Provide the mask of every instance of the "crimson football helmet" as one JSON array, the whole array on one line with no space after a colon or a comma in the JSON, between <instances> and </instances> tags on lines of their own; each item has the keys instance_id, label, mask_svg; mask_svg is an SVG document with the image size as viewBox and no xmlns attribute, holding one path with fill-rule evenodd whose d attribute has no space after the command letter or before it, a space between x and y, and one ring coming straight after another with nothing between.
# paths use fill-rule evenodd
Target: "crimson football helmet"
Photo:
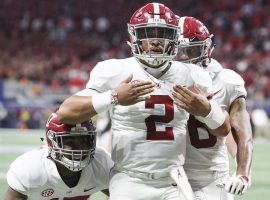
<instances>
[{"instance_id":1,"label":"crimson football helmet","mask_svg":"<svg viewBox=\"0 0 270 200\"><path fill-rule=\"evenodd\" d=\"M153 66L158 66L166 62L171 60L176 55L177 51L177 45L179 32L178 25L178 19L172 11L168 8L162 4L158 3L149 3L142 7L133 14L128 25L128 32L130 36L130 41L128 43L131 47L133 54L136 58L140 59ZM163 47L164 48L160 48L156 46L151 47L151 42L158 40ZM146 50L143 47L143 43L146 43L150 49Z\"/></svg>"},{"instance_id":2,"label":"crimson football helmet","mask_svg":"<svg viewBox=\"0 0 270 200\"><path fill-rule=\"evenodd\" d=\"M212 52L214 48L212 44L212 40L213 34L210 34L208 30L204 24L200 21L195 18L191 17L181 17L179 21L179 28L180 30L179 41L178 60L181 61L200 65L201 66L205 67L209 64Z\"/></svg>"},{"instance_id":3,"label":"crimson football helmet","mask_svg":"<svg viewBox=\"0 0 270 200\"><path fill-rule=\"evenodd\" d=\"M93 158L95 153L96 141L96 136L95 127L92 122L93 121L88 120L83 122L79 124L73 125L64 124L60 123L56 113L52 113L49 118L46 124L46 138L48 146L49 152L49 157L56 161L60 163L72 171L79 171L88 165Z\"/></svg>"}]
</instances>

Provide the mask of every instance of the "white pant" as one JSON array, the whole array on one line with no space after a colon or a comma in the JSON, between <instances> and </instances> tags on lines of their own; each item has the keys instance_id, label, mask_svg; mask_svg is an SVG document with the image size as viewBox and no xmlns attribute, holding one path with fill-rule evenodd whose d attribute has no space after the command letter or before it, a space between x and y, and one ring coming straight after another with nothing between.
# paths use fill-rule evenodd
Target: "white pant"
<instances>
[{"instance_id":1,"label":"white pant","mask_svg":"<svg viewBox=\"0 0 270 200\"><path fill-rule=\"evenodd\" d=\"M170 176L162 178L156 179L144 179L136 177L133 177L123 172L119 172L115 170L113 170L109 188L110 192L110 200L180 200L185 198L179 196L179 192L177 186L173 186L174 182Z\"/></svg>"},{"instance_id":2,"label":"white pant","mask_svg":"<svg viewBox=\"0 0 270 200\"><path fill-rule=\"evenodd\" d=\"M221 183L222 181L223 180L227 178L228 176L227 174L223 174L213 173L213 175L212 180L206 177L205 176L206 180L189 180L195 195L195 199L198 200L232 200L234 199L232 194L227 193L224 189L224 188L217 187L217 184ZM197 176L199 177L203 178L203 174L202 176ZM208 177L209 178L210 178L211 175ZM208 173L211 174L210 172Z\"/></svg>"}]
</instances>

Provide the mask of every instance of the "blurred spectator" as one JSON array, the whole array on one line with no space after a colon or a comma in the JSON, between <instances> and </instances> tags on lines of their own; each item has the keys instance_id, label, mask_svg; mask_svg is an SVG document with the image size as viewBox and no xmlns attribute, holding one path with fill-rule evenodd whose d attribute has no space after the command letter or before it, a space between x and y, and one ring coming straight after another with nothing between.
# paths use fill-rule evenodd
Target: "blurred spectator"
<instances>
[{"instance_id":1,"label":"blurred spectator","mask_svg":"<svg viewBox=\"0 0 270 200\"><path fill-rule=\"evenodd\" d=\"M254 135L256 138L261 137L267 138L270 139L269 126L269 121L268 117L266 113L263 109L254 109L251 116L253 122L254 128Z\"/></svg>"},{"instance_id":2,"label":"blurred spectator","mask_svg":"<svg viewBox=\"0 0 270 200\"><path fill-rule=\"evenodd\" d=\"M0 127L2 127L2 121L6 118L7 114L7 110L6 109L0 101Z\"/></svg>"}]
</instances>

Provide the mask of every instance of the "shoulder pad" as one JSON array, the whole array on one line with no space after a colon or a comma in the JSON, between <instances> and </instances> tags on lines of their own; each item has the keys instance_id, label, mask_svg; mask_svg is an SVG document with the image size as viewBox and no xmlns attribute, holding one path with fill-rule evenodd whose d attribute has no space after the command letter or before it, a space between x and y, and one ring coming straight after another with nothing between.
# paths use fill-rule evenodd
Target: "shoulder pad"
<instances>
[{"instance_id":1,"label":"shoulder pad","mask_svg":"<svg viewBox=\"0 0 270 200\"><path fill-rule=\"evenodd\" d=\"M238 85L244 85L245 82L244 81L242 77L234 71L229 69L224 69L220 72L219 77L220 79L225 82L229 84Z\"/></svg>"},{"instance_id":2,"label":"shoulder pad","mask_svg":"<svg viewBox=\"0 0 270 200\"><path fill-rule=\"evenodd\" d=\"M201 86L206 87L211 87L212 85L212 81L210 77L208 72L207 72L202 68L198 66L193 64L188 64L191 65L192 65L190 69L191 69L191 76L195 83Z\"/></svg>"},{"instance_id":3,"label":"shoulder pad","mask_svg":"<svg viewBox=\"0 0 270 200\"><path fill-rule=\"evenodd\" d=\"M99 77L111 77L115 76L120 73L121 69L121 63L120 61L119 63L117 59L109 59L104 61L98 62L91 72L91 74L94 74Z\"/></svg>"},{"instance_id":4,"label":"shoulder pad","mask_svg":"<svg viewBox=\"0 0 270 200\"><path fill-rule=\"evenodd\" d=\"M211 62L209 64L205 69L207 69L205 70L209 72L213 72L215 73L219 72L223 69L220 63L216 60L212 58L211 57Z\"/></svg>"},{"instance_id":5,"label":"shoulder pad","mask_svg":"<svg viewBox=\"0 0 270 200\"><path fill-rule=\"evenodd\" d=\"M46 172L43 166L41 154L38 152L41 150L32 150L20 156L12 163L10 168L15 176L17 180L21 182L21 184L28 188L35 188L39 187L44 184L47 180Z\"/></svg>"}]
</instances>

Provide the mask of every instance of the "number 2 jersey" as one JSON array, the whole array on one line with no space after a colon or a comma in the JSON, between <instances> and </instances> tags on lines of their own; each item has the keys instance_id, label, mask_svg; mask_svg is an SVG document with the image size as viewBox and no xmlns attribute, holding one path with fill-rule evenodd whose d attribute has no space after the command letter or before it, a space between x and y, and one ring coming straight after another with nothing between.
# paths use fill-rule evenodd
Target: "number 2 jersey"
<instances>
[{"instance_id":1,"label":"number 2 jersey","mask_svg":"<svg viewBox=\"0 0 270 200\"><path fill-rule=\"evenodd\" d=\"M204 125L194 118L194 116L190 116L188 123L187 151L186 157L186 161L184 167L188 177L190 181L194 180L200 181L204 179L210 181L214 181L212 180L218 177L214 174L217 172L221 175L228 174L229 170L227 148L225 143L226 141L226 137L216 137L210 134L204 126ZM236 99L241 96L246 97L246 91L244 87L244 82L242 78L235 72L231 70L227 69L223 69L221 65L215 60L211 58L211 63L206 69L209 73L212 79L213 85L213 91L212 95L214 100L220 105L225 108L228 113L232 102Z\"/></svg>"},{"instance_id":2,"label":"number 2 jersey","mask_svg":"<svg viewBox=\"0 0 270 200\"><path fill-rule=\"evenodd\" d=\"M91 73L87 87L93 91L104 92L116 89L120 84L124 80L131 74L133 74L133 81L153 81L156 85L155 89L147 100L128 106L115 105L111 110L112 128L112 158L118 169L139 172L151 173L168 171L170 166L176 166L183 165L186 148L186 127L189 114L182 109L177 108L173 100L172 92L174 84L180 84L187 87L196 83L200 85L207 91L207 88L211 87L211 79L205 71L194 65L175 62L168 63L170 66L166 72L158 79L152 76L144 70L144 66L133 57L125 59L112 59L98 63Z\"/></svg>"},{"instance_id":3,"label":"number 2 jersey","mask_svg":"<svg viewBox=\"0 0 270 200\"><path fill-rule=\"evenodd\" d=\"M61 200L70 199L87 200L90 195L102 190L109 188L109 175L110 171L113 166L113 163L108 153L106 153L103 149L97 148L93 159L88 166L83 169L78 184L74 187L70 188L65 184L60 176L55 164L51 159L47 158L48 154L48 148L44 146L42 148L30 151L18 157L11 165L7 175L7 181L9 186L15 190L27 196L29 200Z\"/></svg>"}]
</instances>

